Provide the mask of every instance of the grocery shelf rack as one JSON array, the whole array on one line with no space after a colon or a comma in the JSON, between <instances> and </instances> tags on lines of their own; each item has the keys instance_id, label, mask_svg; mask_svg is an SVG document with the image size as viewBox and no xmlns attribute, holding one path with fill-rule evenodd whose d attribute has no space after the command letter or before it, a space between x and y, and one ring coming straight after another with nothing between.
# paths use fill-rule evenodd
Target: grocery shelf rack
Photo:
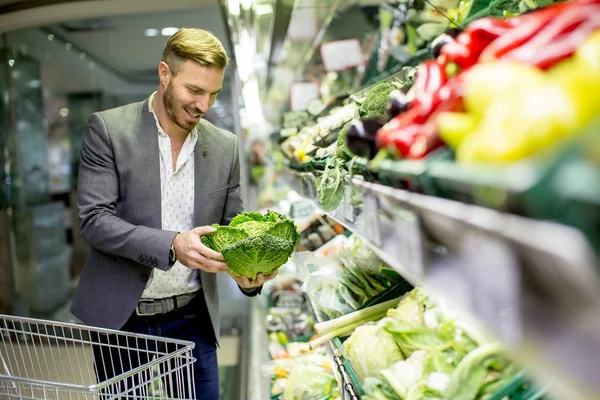
<instances>
[{"instance_id":1,"label":"grocery shelf rack","mask_svg":"<svg viewBox=\"0 0 600 400\"><path fill-rule=\"evenodd\" d=\"M343 357L332 341L328 341L326 345L325 344L326 351L331 360L334 371L340 390L340 395L342 400L360 400L360 397L351 378L346 370ZM308 298L309 305L315 319L319 323L324 322L323 316L314 302L309 296L305 296Z\"/></svg>"},{"instance_id":2,"label":"grocery shelf rack","mask_svg":"<svg viewBox=\"0 0 600 400\"><path fill-rule=\"evenodd\" d=\"M600 283L598 258L582 233L576 229L557 223L527 218L460 202L412 192L366 181L357 175L351 183L363 193L363 204L357 208L350 204L350 185L345 185L346 193L340 206L328 213L324 212L317 198L315 177L312 173L287 170L285 175L291 187L301 195L313 201L317 208L363 239L379 256L413 285L419 285L443 299L487 335L501 341L511 349L514 358L528 367L538 379L551 382L551 392L561 398L578 399L597 398L600 393L600 381L596 378L600 357Z\"/></svg>"}]
</instances>

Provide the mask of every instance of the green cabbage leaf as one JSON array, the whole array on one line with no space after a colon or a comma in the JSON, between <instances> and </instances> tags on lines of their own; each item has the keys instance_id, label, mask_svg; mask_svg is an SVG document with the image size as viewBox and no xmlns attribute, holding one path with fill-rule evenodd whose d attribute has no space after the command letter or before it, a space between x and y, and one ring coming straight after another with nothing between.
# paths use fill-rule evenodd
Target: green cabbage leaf
<instances>
[{"instance_id":1,"label":"green cabbage leaf","mask_svg":"<svg viewBox=\"0 0 600 400\"><path fill-rule=\"evenodd\" d=\"M208 247L222 254L231 274L238 276L245 276L254 280L259 273L266 275L271 274L286 262L294 250L300 236L293 221L286 218L285 216L272 211L267 211L266 215L258 212L246 212L234 217L228 226L212 225L217 229L212 233L202 237L203 243Z\"/></svg>"}]
</instances>

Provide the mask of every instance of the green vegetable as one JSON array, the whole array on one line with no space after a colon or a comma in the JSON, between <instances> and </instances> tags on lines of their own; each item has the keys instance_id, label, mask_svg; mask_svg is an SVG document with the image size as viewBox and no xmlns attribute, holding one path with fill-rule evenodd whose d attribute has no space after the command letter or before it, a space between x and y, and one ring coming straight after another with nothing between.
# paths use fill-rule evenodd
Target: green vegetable
<instances>
[{"instance_id":1,"label":"green vegetable","mask_svg":"<svg viewBox=\"0 0 600 400\"><path fill-rule=\"evenodd\" d=\"M356 329L368 322L378 321L385 316L385 312L381 312L383 313L369 315L356 322L350 324L337 327L333 330L327 330L325 334L320 334L318 338L314 339L309 342L310 349L314 350L336 337L341 337L346 336L350 334Z\"/></svg>"},{"instance_id":2,"label":"green vegetable","mask_svg":"<svg viewBox=\"0 0 600 400\"><path fill-rule=\"evenodd\" d=\"M283 394L282 400L330 400L336 398L338 394L337 383L335 378L332 373L314 365L306 364L298 364L292 370L289 377L287 386Z\"/></svg>"},{"instance_id":3,"label":"green vegetable","mask_svg":"<svg viewBox=\"0 0 600 400\"><path fill-rule=\"evenodd\" d=\"M367 377L363 386L363 389L366 395L361 397L362 400L401 400L399 396L395 394L391 388L380 377L376 378Z\"/></svg>"},{"instance_id":4,"label":"green vegetable","mask_svg":"<svg viewBox=\"0 0 600 400\"><path fill-rule=\"evenodd\" d=\"M374 315L378 315L384 313L397 304L398 304L398 299L394 299L357 311L356 311L335 319L316 324L314 328L317 334L322 335L326 333L340 328L341 327L363 321L363 322L368 318Z\"/></svg>"},{"instance_id":5,"label":"green vegetable","mask_svg":"<svg viewBox=\"0 0 600 400\"><path fill-rule=\"evenodd\" d=\"M344 161L348 161L354 157L354 155L347 147L346 142L346 138L348 130L354 121L355 120L351 120L344 125L341 129L338 135L336 149L336 153L335 153L337 157Z\"/></svg>"},{"instance_id":6,"label":"green vegetable","mask_svg":"<svg viewBox=\"0 0 600 400\"><path fill-rule=\"evenodd\" d=\"M293 251L300 237L294 222L282 215L269 210L265 215L257 212L245 212L235 217L228 226L212 225L217 229L212 233L202 237L203 243L208 247L222 254L231 274L238 276L245 276L255 280L258 273L269 275L286 262Z\"/></svg>"},{"instance_id":7,"label":"green vegetable","mask_svg":"<svg viewBox=\"0 0 600 400\"><path fill-rule=\"evenodd\" d=\"M366 377L376 377L378 372L383 369L387 368L404 358L400 349L395 342L393 337L386 331L377 329L375 325L371 324L367 324L357 328L343 345L346 358L349 360L361 385Z\"/></svg>"},{"instance_id":8,"label":"green vegetable","mask_svg":"<svg viewBox=\"0 0 600 400\"><path fill-rule=\"evenodd\" d=\"M396 88L385 81L384 80L368 91L367 95L360 108L359 113L362 118L375 118L384 117L387 113L387 106L390 92Z\"/></svg>"},{"instance_id":9,"label":"green vegetable","mask_svg":"<svg viewBox=\"0 0 600 400\"><path fill-rule=\"evenodd\" d=\"M475 399L488 374L488 369L492 364L496 363L503 354L505 349L499 344L493 343L491 344L483 345L467 354L460 362L457 367L452 373L450 382L447 389L444 394L444 400L471 400Z\"/></svg>"},{"instance_id":10,"label":"green vegetable","mask_svg":"<svg viewBox=\"0 0 600 400\"><path fill-rule=\"evenodd\" d=\"M427 352L420 350L414 352L410 357L403 361L396 362L392 367L380 371L380 375L384 380L401 399L405 399L411 387L420 381L424 376L424 365L427 358Z\"/></svg>"},{"instance_id":11,"label":"green vegetable","mask_svg":"<svg viewBox=\"0 0 600 400\"><path fill-rule=\"evenodd\" d=\"M333 211L339 206L343 199L344 196L345 176L349 173L344 169L342 160L334 156L327 161L324 172L316 181L317 191L317 195L323 209L327 212Z\"/></svg>"}]
</instances>

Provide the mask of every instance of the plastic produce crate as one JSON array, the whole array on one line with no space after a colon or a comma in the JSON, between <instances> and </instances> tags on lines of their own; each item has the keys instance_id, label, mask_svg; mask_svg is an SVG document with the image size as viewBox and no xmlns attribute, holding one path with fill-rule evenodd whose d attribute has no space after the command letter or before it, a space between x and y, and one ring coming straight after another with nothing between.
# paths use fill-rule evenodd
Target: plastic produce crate
<instances>
[{"instance_id":1,"label":"plastic produce crate","mask_svg":"<svg viewBox=\"0 0 600 400\"><path fill-rule=\"evenodd\" d=\"M600 153L600 137L597 133L600 126L600 118L570 140L566 140L523 161L507 166L479 165L468 165L442 160L428 165L420 182L427 181L429 186L423 185L425 193L466 203L478 205L531 218L552 220L580 229L588 238L596 252L600 254L600 234L597 228L600 224Z\"/></svg>"},{"instance_id":2,"label":"plastic produce crate","mask_svg":"<svg viewBox=\"0 0 600 400\"><path fill-rule=\"evenodd\" d=\"M389 288L377 295L373 297L359 309L364 309L377 304L397 298L409 292L413 289L412 285L401 277L398 282ZM349 361L344 358L344 367L348 375L355 390L360 396L365 395L352 366ZM339 338L337 337L332 340L333 345L337 348L340 354L344 355L343 348L343 342L348 338Z\"/></svg>"},{"instance_id":3,"label":"plastic produce crate","mask_svg":"<svg viewBox=\"0 0 600 400\"><path fill-rule=\"evenodd\" d=\"M546 390L537 387L529 382L523 372L519 372L508 382L485 400L537 400L542 399L546 392ZM361 396L365 394L363 389L350 362L344 358L344 366L353 386L355 391ZM345 341L338 338L336 338L332 341L341 354L343 354L343 342Z\"/></svg>"},{"instance_id":4,"label":"plastic produce crate","mask_svg":"<svg viewBox=\"0 0 600 400\"><path fill-rule=\"evenodd\" d=\"M600 255L600 232L598 228L600 224L600 136L597 132L600 127L600 119L580 135L574 143L568 148L552 173L546 177L543 185L539 185L532 194L525 199L528 210L537 210L536 216L553 220L576 228L583 232L586 236L598 255ZM538 211L540 201L543 201L543 207Z\"/></svg>"},{"instance_id":5,"label":"plastic produce crate","mask_svg":"<svg viewBox=\"0 0 600 400\"><path fill-rule=\"evenodd\" d=\"M571 143L563 142L543 151L527 159L508 165L478 164L466 164L445 160L430 164L426 173L430 183L428 194L450 199L469 204L473 204L515 214L537 218L548 218L547 200L543 194L546 190L549 180L561 165L561 160Z\"/></svg>"},{"instance_id":6,"label":"plastic produce crate","mask_svg":"<svg viewBox=\"0 0 600 400\"><path fill-rule=\"evenodd\" d=\"M527 379L523 372L519 372L514 377L486 400L537 400L543 397L545 390L532 385ZM412 285L406 281L402 280L379 295L374 297L368 302L361 309L399 297L413 289ZM345 338L335 338L331 341L344 359L343 365L354 389L359 396L363 396L365 393L349 360L345 359L343 344L347 337Z\"/></svg>"},{"instance_id":7,"label":"plastic produce crate","mask_svg":"<svg viewBox=\"0 0 600 400\"><path fill-rule=\"evenodd\" d=\"M375 171L380 182L386 185L415 192L433 195L437 194L434 187L428 172L432 166L440 164L446 164L453 161L453 154L451 150L445 149L438 149L422 160L384 160Z\"/></svg>"}]
</instances>

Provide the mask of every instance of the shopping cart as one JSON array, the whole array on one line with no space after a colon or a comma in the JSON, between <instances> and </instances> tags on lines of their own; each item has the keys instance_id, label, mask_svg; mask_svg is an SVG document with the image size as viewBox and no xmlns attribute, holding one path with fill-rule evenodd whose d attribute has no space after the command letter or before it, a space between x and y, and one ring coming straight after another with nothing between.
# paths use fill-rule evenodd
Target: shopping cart
<instances>
[{"instance_id":1,"label":"shopping cart","mask_svg":"<svg viewBox=\"0 0 600 400\"><path fill-rule=\"evenodd\" d=\"M195 392L193 374L193 364L195 360L192 355L194 343L186 341L169 339L64 323L0 315L0 400L9 399L43 400L106 399L161 399L195 399Z\"/></svg>"}]
</instances>

